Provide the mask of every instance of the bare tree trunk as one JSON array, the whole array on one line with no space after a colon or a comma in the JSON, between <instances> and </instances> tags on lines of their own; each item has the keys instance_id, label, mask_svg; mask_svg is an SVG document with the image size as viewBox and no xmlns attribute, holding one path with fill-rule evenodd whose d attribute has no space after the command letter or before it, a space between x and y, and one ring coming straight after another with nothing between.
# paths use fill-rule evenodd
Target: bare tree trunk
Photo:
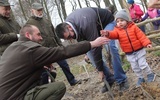
<instances>
[{"instance_id":1,"label":"bare tree trunk","mask_svg":"<svg viewBox=\"0 0 160 100\"><path fill-rule=\"evenodd\" d=\"M74 0L69 0L70 4L71 2L72 7L72 11L74 11L76 9L77 5L76 1Z\"/></svg>"},{"instance_id":2,"label":"bare tree trunk","mask_svg":"<svg viewBox=\"0 0 160 100\"><path fill-rule=\"evenodd\" d=\"M45 7L47 16L50 22L51 22L51 20L47 6L46 1L47 0L43 0Z\"/></svg>"},{"instance_id":3,"label":"bare tree trunk","mask_svg":"<svg viewBox=\"0 0 160 100\"><path fill-rule=\"evenodd\" d=\"M100 6L100 1L98 0L90 0L93 1L95 3L98 8L102 8Z\"/></svg>"},{"instance_id":4,"label":"bare tree trunk","mask_svg":"<svg viewBox=\"0 0 160 100\"><path fill-rule=\"evenodd\" d=\"M145 7L146 8L148 8L147 4L147 0L143 0Z\"/></svg>"},{"instance_id":5,"label":"bare tree trunk","mask_svg":"<svg viewBox=\"0 0 160 100\"><path fill-rule=\"evenodd\" d=\"M80 2L80 0L77 0L80 8L82 8L82 6Z\"/></svg>"},{"instance_id":6,"label":"bare tree trunk","mask_svg":"<svg viewBox=\"0 0 160 100\"><path fill-rule=\"evenodd\" d=\"M126 1L124 0L119 0L120 5L122 9L128 8L127 9L129 8Z\"/></svg>"},{"instance_id":7,"label":"bare tree trunk","mask_svg":"<svg viewBox=\"0 0 160 100\"><path fill-rule=\"evenodd\" d=\"M67 15L66 13L64 0L59 0L60 2L62 12L63 16L63 19L66 19Z\"/></svg>"},{"instance_id":8,"label":"bare tree trunk","mask_svg":"<svg viewBox=\"0 0 160 100\"><path fill-rule=\"evenodd\" d=\"M106 7L108 7L110 4L109 0L103 0L103 2L104 2Z\"/></svg>"},{"instance_id":9,"label":"bare tree trunk","mask_svg":"<svg viewBox=\"0 0 160 100\"><path fill-rule=\"evenodd\" d=\"M91 7L90 2L88 0L84 0L86 4L87 7Z\"/></svg>"},{"instance_id":10,"label":"bare tree trunk","mask_svg":"<svg viewBox=\"0 0 160 100\"><path fill-rule=\"evenodd\" d=\"M143 10L144 13L145 11L145 7L144 0L140 0L142 4Z\"/></svg>"},{"instance_id":11,"label":"bare tree trunk","mask_svg":"<svg viewBox=\"0 0 160 100\"><path fill-rule=\"evenodd\" d=\"M19 0L20 7L22 12L25 19L26 21L27 19L27 18L24 11L21 1L22 0Z\"/></svg>"},{"instance_id":12,"label":"bare tree trunk","mask_svg":"<svg viewBox=\"0 0 160 100\"><path fill-rule=\"evenodd\" d=\"M117 11L117 9L116 5L115 0L112 0L112 2L114 6L115 11Z\"/></svg>"},{"instance_id":13,"label":"bare tree trunk","mask_svg":"<svg viewBox=\"0 0 160 100\"><path fill-rule=\"evenodd\" d=\"M61 14L61 10L60 7L58 3L57 0L55 0L55 3L57 7L57 9L59 16L62 22L63 22L62 14ZM58 1L59 1L59 0Z\"/></svg>"}]
</instances>

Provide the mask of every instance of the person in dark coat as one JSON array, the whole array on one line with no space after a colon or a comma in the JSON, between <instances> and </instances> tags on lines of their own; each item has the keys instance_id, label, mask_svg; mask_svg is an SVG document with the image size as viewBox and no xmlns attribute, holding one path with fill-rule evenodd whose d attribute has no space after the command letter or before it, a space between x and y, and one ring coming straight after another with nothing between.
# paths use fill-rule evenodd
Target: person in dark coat
<instances>
[{"instance_id":1,"label":"person in dark coat","mask_svg":"<svg viewBox=\"0 0 160 100\"><path fill-rule=\"evenodd\" d=\"M114 27L115 26L114 17L112 13L106 9L96 8L91 7L87 7L85 8L77 9L67 16L65 22L61 23L58 25L57 25L55 30L57 35L59 38L68 39L75 39L79 41L85 41L83 40L91 41L97 38L98 37L100 37L100 30L104 29L108 30L112 30ZM113 69L114 71L114 77L112 74L109 70L104 61L102 61L102 47L95 48L86 53L89 55L87 55L91 61L92 64L95 65L99 72L99 74L102 80L105 79L107 80L110 86L112 86L115 81L119 84L119 90L124 90L128 89L128 86L127 77L123 69L122 68L120 58L118 51L118 49L115 45L115 41L113 40L112 39L109 43L111 53ZM108 89L105 84L100 91L103 93L109 90ZM104 45L105 46L108 44Z\"/></svg>"},{"instance_id":2,"label":"person in dark coat","mask_svg":"<svg viewBox=\"0 0 160 100\"><path fill-rule=\"evenodd\" d=\"M21 27L20 26L10 15L11 13L11 8L9 2L6 0L0 0L0 56L1 56L5 49L13 42L18 40L19 34L18 34Z\"/></svg>"},{"instance_id":3,"label":"person in dark coat","mask_svg":"<svg viewBox=\"0 0 160 100\"><path fill-rule=\"evenodd\" d=\"M43 46L48 47L53 47L62 46L62 44L59 38L56 36L54 28L51 22L43 16L43 6L39 3L36 2L32 4L32 8L31 11L32 15L29 19L26 24L29 24L34 25L38 27L41 33L43 39L42 44ZM81 82L80 80L76 80L74 76L71 72L68 64L66 60L59 60L61 61L57 61L57 63L62 69L67 79L71 86L72 86L78 83L82 83ZM46 80L46 81L43 82L46 83L47 83L47 81L46 79L48 79L44 77L44 80ZM42 74L45 76L48 76L46 75ZM45 71L44 73L46 73Z\"/></svg>"},{"instance_id":4,"label":"person in dark coat","mask_svg":"<svg viewBox=\"0 0 160 100\"><path fill-rule=\"evenodd\" d=\"M66 47L62 46L51 48L45 47L40 44L42 40L42 38L39 30L36 26L32 25L24 25L20 31L20 37L17 42L12 43L4 52L1 58L0 67L0 100L53 100L60 100L63 96L65 94L66 88L64 83L62 82L53 82L48 84L42 85L39 84L40 82L42 71L44 66L60 60L80 55L85 53L93 48L98 47L108 42L108 41L109 40L104 37L100 37L93 41L86 41L79 43L67 46Z\"/></svg>"}]
</instances>

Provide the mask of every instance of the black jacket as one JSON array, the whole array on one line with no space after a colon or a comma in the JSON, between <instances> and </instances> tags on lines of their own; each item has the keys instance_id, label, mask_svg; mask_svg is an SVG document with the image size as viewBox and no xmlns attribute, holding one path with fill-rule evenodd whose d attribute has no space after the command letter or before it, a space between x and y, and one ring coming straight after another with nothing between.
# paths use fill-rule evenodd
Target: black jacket
<instances>
[{"instance_id":1,"label":"black jacket","mask_svg":"<svg viewBox=\"0 0 160 100\"><path fill-rule=\"evenodd\" d=\"M76 38L78 41L82 41L85 40L90 41L94 40L98 37L100 36L100 30L104 29L107 24L111 23L114 19L114 17L111 12L110 12L106 9L96 8L88 7L86 8L78 9L71 13L66 19L66 23L70 24L71 26L74 30L76 34ZM102 65L103 66L101 50L102 48L101 47L93 49L93 58L94 56L96 66L99 71L102 71L103 69Z\"/></svg>"}]
</instances>

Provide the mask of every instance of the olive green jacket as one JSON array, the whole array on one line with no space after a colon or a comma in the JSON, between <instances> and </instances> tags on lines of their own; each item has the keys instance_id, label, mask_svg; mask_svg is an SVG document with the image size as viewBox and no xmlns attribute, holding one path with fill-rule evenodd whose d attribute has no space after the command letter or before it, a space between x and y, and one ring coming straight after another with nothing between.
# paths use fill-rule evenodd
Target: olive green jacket
<instances>
[{"instance_id":1,"label":"olive green jacket","mask_svg":"<svg viewBox=\"0 0 160 100\"><path fill-rule=\"evenodd\" d=\"M13 42L18 40L17 35L18 34L21 27L20 26L16 21L12 19L8 19L5 17L0 16L0 55L2 55L2 54L7 47Z\"/></svg>"},{"instance_id":2,"label":"olive green jacket","mask_svg":"<svg viewBox=\"0 0 160 100\"><path fill-rule=\"evenodd\" d=\"M50 21L44 18L40 18L32 16L33 17L30 17L26 24L29 24L34 25L38 27L41 33L43 40L42 45L46 47L53 47L62 46L62 44L59 38L56 36L53 25L52 24Z\"/></svg>"}]
</instances>

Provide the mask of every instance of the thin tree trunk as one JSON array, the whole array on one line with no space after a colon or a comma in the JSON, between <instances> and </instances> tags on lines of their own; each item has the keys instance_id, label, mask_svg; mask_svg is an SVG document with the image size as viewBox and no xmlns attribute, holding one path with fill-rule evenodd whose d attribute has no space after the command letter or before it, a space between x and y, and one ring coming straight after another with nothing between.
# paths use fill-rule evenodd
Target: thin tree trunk
<instances>
[{"instance_id":1,"label":"thin tree trunk","mask_svg":"<svg viewBox=\"0 0 160 100\"><path fill-rule=\"evenodd\" d=\"M75 0L69 0L70 4L71 2L72 7L72 11L74 11L76 9L77 5Z\"/></svg>"},{"instance_id":2,"label":"thin tree trunk","mask_svg":"<svg viewBox=\"0 0 160 100\"><path fill-rule=\"evenodd\" d=\"M116 5L115 0L112 0L112 2L114 6L115 11L117 11L117 9Z\"/></svg>"},{"instance_id":3,"label":"thin tree trunk","mask_svg":"<svg viewBox=\"0 0 160 100\"><path fill-rule=\"evenodd\" d=\"M23 15L25 19L26 21L27 19L27 18L24 11L21 1L22 0L19 0L20 7Z\"/></svg>"},{"instance_id":4,"label":"thin tree trunk","mask_svg":"<svg viewBox=\"0 0 160 100\"><path fill-rule=\"evenodd\" d=\"M47 6L46 1L47 0L43 0L47 14L47 16L50 22L51 22L51 20Z\"/></svg>"},{"instance_id":5,"label":"thin tree trunk","mask_svg":"<svg viewBox=\"0 0 160 100\"><path fill-rule=\"evenodd\" d=\"M120 5L122 9L128 8L127 9L129 8L125 0L119 0Z\"/></svg>"},{"instance_id":6,"label":"thin tree trunk","mask_svg":"<svg viewBox=\"0 0 160 100\"><path fill-rule=\"evenodd\" d=\"M63 0L58 0L60 1L61 9L63 15L63 19L66 19L67 16L65 8L65 4Z\"/></svg>"},{"instance_id":7,"label":"thin tree trunk","mask_svg":"<svg viewBox=\"0 0 160 100\"><path fill-rule=\"evenodd\" d=\"M87 7L90 7L90 4L88 0L85 0L85 3Z\"/></svg>"},{"instance_id":8,"label":"thin tree trunk","mask_svg":"<svg viewBox=\"0 0 160 100\"><path fill-rule=\"evenodd\" d=\"M145 11L145 7L144 0L140 0L142 4L143 10L144 13Z\"/></svg>"},{"instance_id":9,"label":"thin tree trunk","mask_svg":"<svg viewBox=\"0 0 160 100\"><path fill-rule=\"evenodd\" d=\"M104 2L106 7L108 7L110 4L109 0L103 0L103 2Z\"/></svg>"},{"instance_id":10,"label":"thin tree trunk","mask_svg":"<svg viewBox=\"0 0 160 100\"><path fill-rule=\"evenodd\" d=\"M92 0L96 5L98 8L101 8L100 3L100 1L98 0Z\"/></svg>"},{"instance_id":11,"label":"thin tree trunk","mask_svg":"<svg viewBox=\"0 0 160 100\"><path fill-rule=\"evenodd\" d=\"M77 0L80 8L82 8L82 6L80 2L80 0Z\"/></svg>"},{"instance_id":12,"label":"thin tree trunk","mask_svg":"<svg viewBox=\"0 0 160 100\"><path fill-rule=\"evenodd\" d=\"M59 16L61 20L63 22L63 18L62 18L62 15L60 11L61 11L59 4L58 4L57 0L55 0L55 3L57 7L57 9ZM59 0L58 1L59 1Z\"/></svg>"}]
</instances>

